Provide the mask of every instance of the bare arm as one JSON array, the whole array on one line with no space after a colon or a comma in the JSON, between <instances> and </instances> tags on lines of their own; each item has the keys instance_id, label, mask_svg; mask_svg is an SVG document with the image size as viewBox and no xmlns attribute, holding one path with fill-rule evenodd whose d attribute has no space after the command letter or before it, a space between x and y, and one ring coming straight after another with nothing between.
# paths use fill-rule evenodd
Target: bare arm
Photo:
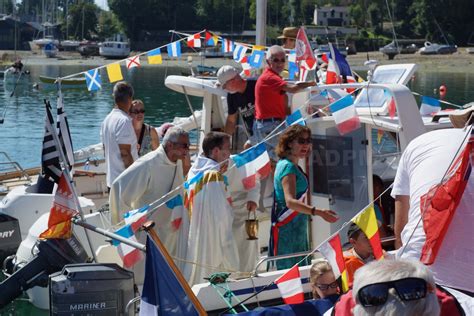
<instances>
[{"instance_id":1,"label":"bare arm","mask_svg":"<svg viewBox=\"0 0 474 316\"><path fill-rule=\"evenodd\" d=\"M129 144L119 144L120 153L122 160L124 163L125 168L127 168L134 162L133 157L131 153L131 145Z\"/></svg>"},{"instance_id":2,"label":"bare arm","mask_svg":"<svg viewBox=\"0 0 474 316\"><path fill-rule=\"evenodd\" d=\"M282 90L286 92L293 93L299 92L300 91L308 87L315 86L316 84L316 82L312 81L310 82L300 82L296 84L293 84L287 83L286 86L282 87Z\"/></svg>"},{"instance_id":3,"label":"bare arm","mask_svg":"<svg viewBox=\"0 0 474 316\"><path fill-rule=\"evenodd\" d=\"M315 209L314 214L312 213L313 207L306 204L296 199L296 177L294 174L290 174L282 178L282 184L284 192L285 197L285 201L288 208L292 209L300 213L311 215L316 215L322 217L325 221L330 222L337 222L338 218L337 214L331 210L323 210Z\"/></svg>"},{"instance_id":4,"label":"bare arm","mask_svg":"<svg viewBox=\"0 0 474 316\"><path fill-rule=\"evenodd\" d=\"M151 149L154 150L158 148L160 143L159 138L159 137L155 128L153 126L150 130L151 142Z\"/></svg>"},{"instance_id":5,"label":"bare arm","mask_svg":"<svg viewBox=\"0 0 474 316\"><path fill-rule=\"evenodd\" d=\"M233 135L236 125L237 121L237 113L233 113L235 114L229 114L227 117L227 119L225 125L224 132L230 135Z\"/></svg>"},{"instance_id":6,"label":"bare arm","mask_svg":"<svg viewBox=\"0 0 474 316\"><path fill-rule=\"evenodd\" d=\"M408 220L409 202L409 195L397 195L395 201L395 221L394 225L395 243L395 248L398 249L402 246L401 233L406 224Z\"/></svg>"}]
</instances>

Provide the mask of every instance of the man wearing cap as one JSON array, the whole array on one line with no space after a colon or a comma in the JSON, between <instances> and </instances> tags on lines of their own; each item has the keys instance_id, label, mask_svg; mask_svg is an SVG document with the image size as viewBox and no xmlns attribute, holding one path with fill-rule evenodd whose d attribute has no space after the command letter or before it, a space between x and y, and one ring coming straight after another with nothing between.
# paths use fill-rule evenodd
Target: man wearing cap
<instances>
[{"instance_id":1,"label":"man wearing cap","mask_svg":"<svg viewBox=\"0 0 474 316\"><path fill-rule=\"evenodd\" d=\"M295 49L296 38L299 30L297 27L285 27L283 30L282 35L277 38L283 40L283 45L281 46L285 49Z\"/></svg>"},{"instance_id":2,"label":"man wearing cap","mask_svg":"<svg viewBox=\"0 0 474 316\"><path fill-rule=\"evenodd\" d=\"M268 49L266 58L267 66L263 73L257 80L255 94L255 117L254 132L257 142L261 141L271 133L277 127L283 127L282 123L288 114L287 93L297 93L305 88L316 85L315 81L309 82L301 82L294 84L285 81L280 75L284 68L286 59L285 51L281 46L275 45ZM273 137L265 142L271 159L277 162L277 158L273 150L276 146L278 142L278 137Z\"/></svg>"},{"instance_id":3,"label":"man wearing cap","mask_svg":"<svg viewBox=\"0 0 474 316\"><path fill-rule=\"evenodd\" d=\"M244 146L245 149L256 144L253 129L255 110L255 94L256 78L243 79L240 75L237 69L229 65L226 65L221 67L217 73L217 78L219 86L228 92L227 96L228 114L224 130L228 135L233 135L236 127L237 122L240 116L245 128L245 131L248 139Z\"/></svg>"}]
</instances>

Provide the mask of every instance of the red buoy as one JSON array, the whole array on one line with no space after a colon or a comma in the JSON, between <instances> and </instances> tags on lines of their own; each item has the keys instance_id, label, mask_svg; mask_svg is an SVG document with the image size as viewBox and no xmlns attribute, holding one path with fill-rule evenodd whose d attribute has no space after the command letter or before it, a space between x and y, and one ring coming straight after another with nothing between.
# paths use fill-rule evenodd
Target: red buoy
<instances>
[{"instance_id":1,"label":"red buoy","mask_svg":"<svg viewBox=\"0 0 474 316\"><path fill-rule=\"evenodd\" d=\"M444 99L447 93L447 89L445 85L441 85L439 88L439 91L440 99Z\"/></svg>"}]
</instances>

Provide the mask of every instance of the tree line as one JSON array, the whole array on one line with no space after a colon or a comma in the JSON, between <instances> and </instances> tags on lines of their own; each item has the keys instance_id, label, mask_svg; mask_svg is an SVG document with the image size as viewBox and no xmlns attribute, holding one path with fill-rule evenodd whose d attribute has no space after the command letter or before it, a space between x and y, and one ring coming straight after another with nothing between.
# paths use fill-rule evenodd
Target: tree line
<instances>
[{"instance_id":1,"label":"tree line","mask_svg":"<svg viewBox=\"0 0 474 316\"><path fill-rule=\"evenodd\" d=\"M142 41L152 37L155 32L164 33L171 29L180 30L200 30L205 28L218 31L235 33L245 30L255 29L256 0L108 0L109 11L103 11L91 0L45 0L46 3L51 3L56 7L47 11L49 15L54 14L58 23L62 23L62 31L71 37L80 39L84 27L84 38L96 37L103 38L123 31L132 41ZM348 6L352 25L362 31L363 36L384 36L392 38L391 23L392 21L398 38L421 38L444 43L446 38L448 42L464 46L474 29L474 0L291 0L267 0L267 34L270 39L276 36L284 26L313 25L314 12L315 6ZM17 14L41 15L43 0L23 0L17 7ZM0 0L1 6L6 13L12 9L11 1ZM66 29L66 19L70 20Z\"/></svg>"}]
</instances>

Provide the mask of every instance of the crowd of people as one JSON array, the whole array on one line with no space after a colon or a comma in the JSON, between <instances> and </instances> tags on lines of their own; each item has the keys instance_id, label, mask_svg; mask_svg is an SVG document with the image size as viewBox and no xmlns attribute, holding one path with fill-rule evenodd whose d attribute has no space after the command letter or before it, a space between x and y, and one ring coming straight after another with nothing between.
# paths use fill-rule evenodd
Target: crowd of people
<instances>
[{"instance_id":1,"label":"crowd of people","mask_svg":"<svg viewBox=\"0 0 474 316\"><path fill-rule=\"evenodd\" d=\"M257 209L260 198L260 182L254 189L246 190L239 181L227 181L239 177L230 158L232 138L240 119L248 138L245 149L263 141L271 158L274 200L271 216L271 228L268 253L272 256L310 251L308 224L310 216L318 216L331 224L338 220L337 213L307 204L308 178L298 163L311 154L311 130L305 126L293 125L285 129L282 124L289 112L287 93L294 93L316 84L312 82L293 84L282 79L286 61L285 48L274 45L267 50L265 71L257 78L243 78L238 70L231 66L223 66L217 73L218 85L228 93L228 114L223 131L209 132L202 141L202 153L189 166L189 134L180 128L168 125L158 134L155 128L144 122L145 105L141 100L134 100L133 88L126 82L116 83L113 93L115 106L102 124L101 135L104 146L107 168L107 185L110 191L110 205L113 223L120 223L125 212L150 204L171 192L183 196L186 210L177 216L173 209L164 205L151 216L159 236L191 285L201 283L213 273L220 271L252 272L259 255L258 241L247 240L244 224L250 213ZM403 306L413 312L405 315L438 315L440 308L436 300L435 282L430 270L423 265L401 260L408 258L419 258L421 232L408 236L415 228L414 224L419 217L419 192L439 180L440 174L431 173L429 182L425 176L433 164L448 163L446 155L434 154L422 140L414 140L402 157L392 193L396 200L395 233L398 248L403 247L404 251L387 264L374 261L372 249L366 235L356 224L350 226L347 237L352 247L344 253L350 285L353 289L347 302L341 301L340 309L353 308L356 315L396 315ZM329 264L325 260L312 265L311 274L313 297L318 298L342 294ZM276 261L277 269L286 269L297 263L309 265L302 256ZM376 205L376 213L381 225L389 224L380 203ZM459 145L444 135L432 138L453 147ZM135 268L136 279L143 278L143 263ZM381 192L379 179L374 178L377 194ZM435 150L450 151L439 144L433 144ZM268 138L270 134L282 131L281 136ZM139 234L138 239L143 243L144 237Z\"/></svg>"}]
</instances>

